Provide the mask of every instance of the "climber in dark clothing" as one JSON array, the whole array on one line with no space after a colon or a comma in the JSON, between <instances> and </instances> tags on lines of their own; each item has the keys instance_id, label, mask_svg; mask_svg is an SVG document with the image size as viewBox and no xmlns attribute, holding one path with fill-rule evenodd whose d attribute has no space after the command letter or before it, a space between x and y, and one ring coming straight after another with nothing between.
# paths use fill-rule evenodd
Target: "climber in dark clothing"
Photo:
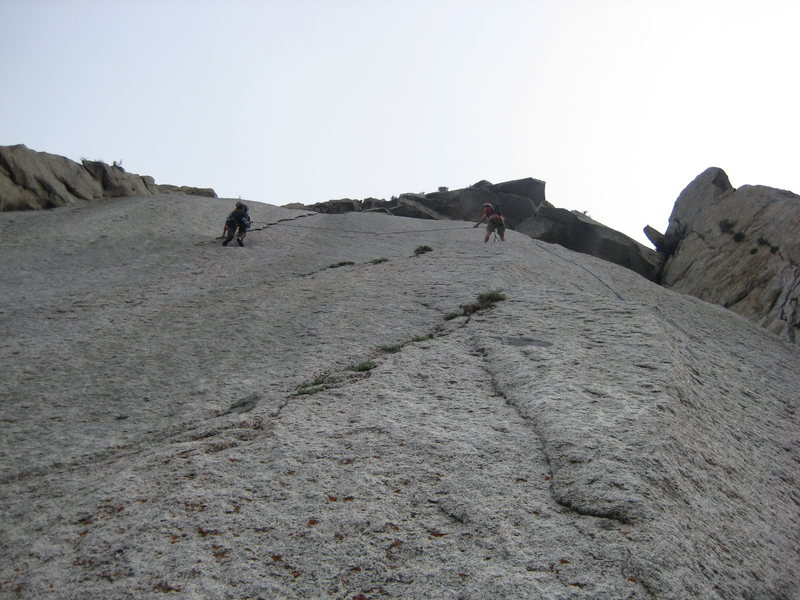
<instances>
[{"instance_id":1,"label":"climber in dark clothing","mask_svg":"<svg viewBox=\"0 0 800 600\"><path fill-rule=\"evenodd\" d=\"M225 246L236 236L239 246L244 246L243 240L246 235L247 226L250 221L247 206L241 202L237 202L234 210L227 216L222 236L226 238L221 245Z\"/></svg>"}]
</instances>

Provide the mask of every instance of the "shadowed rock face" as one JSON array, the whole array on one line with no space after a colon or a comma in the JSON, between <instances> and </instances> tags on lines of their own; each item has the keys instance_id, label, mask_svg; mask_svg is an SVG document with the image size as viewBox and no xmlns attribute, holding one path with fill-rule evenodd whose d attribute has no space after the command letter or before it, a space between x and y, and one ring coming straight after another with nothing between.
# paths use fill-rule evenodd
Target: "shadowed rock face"
<instances>
[{"instance_id":1,"label":"shadowed rock face","mask_svg":"<svg viewBox=\"0 0 800 600\"><path fill-rule=\"evenodd\" d=\"M151 194L180 193L216 197L215 191L209 189L155 184L152 177L128 173L116 165L110 166L102 162L85 160L80 164L59 155L33 151L22 145L0 146L0 211L42 209L72 205L84 201L107 197L118 197Z\"/></svg>"},{"instance_id":2,"label":"shadowed rock face","mask_svg":"<svg viewBox=\"0 0 800 600\"><path fill-rule=\"evenodd\" d=\"M676 202L665 237L665 251L669 256L664 266L660 282L671 288L726 307L752 320L789 341L800 342L800 311L798 307L800 296L800 197L790 192L762 186L744 186L734 190L722 169L710 168L697 177L682 193Z\"/></svg>"},{"instance_id":3,"label":"shadowed rock face","mask_svg":"<svg viewBox=\"0 0 800 600\"><path fill-rule=\"evenodd\" d=\"M161 597L314 599L341 598L723 600L797 598L800 588L798 493L800 350L733 312L654 284L623 267L510 231L504 244L487 244L463 222L431 222L369 213L313 214L248 201L257 229L248 234L245 247L222 247L212 239L230 208L209 197L147 195L94 201L51 210L0 213L0 351L4 363L0 385L0 596L51 600ZM483 310L467 310L481 293L500 290L504 299Z\"/></svg>"},{"instance_id":4,"label":"shadowed rock face","mask_svg":"<svg viewBox=\"0 0 800 600\"><path fill-rule=\"evenodd\" d=\"M650 280L657 278L663 257L656 252L642 245L625 235L602 224L577 211L570 211L543 204L536 214L529 217L518 225L517 230L535 239L558 244L575 251L591 255L628 268Z\"/></svg>"},{"instance_id":5,"label":"shadowed rock face","mask_svg":"<svg viewBox=\"0 0 800 600\"><path fill-rule=\"evenodd\" d=\"M421 203L447 218L456 220L475 221L480 217L482 204L488 203L498 206L502 211L507 224L511 229L516 229L518 224L535 214L542 205L549 205L545 199L545 182L529 178L494 185L484 180L468 188L443 192L436 192L419 197Z\"/></svg>"}]
</instances>

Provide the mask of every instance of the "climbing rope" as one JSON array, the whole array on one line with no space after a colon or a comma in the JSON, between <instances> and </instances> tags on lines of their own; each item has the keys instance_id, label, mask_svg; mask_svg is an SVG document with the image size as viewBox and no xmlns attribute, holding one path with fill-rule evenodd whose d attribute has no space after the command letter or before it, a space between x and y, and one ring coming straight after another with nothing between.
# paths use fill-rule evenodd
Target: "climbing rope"
<instances>
[{"instance_id":1,"label":"climbing rope","mask_svg":"<svg viewBox=\"0 0 800 600\"><path fill-rule=\"evenodd\" d=\"M344 232L349 233L380 236L385 235L412 234L416 233L446 231L454 231L464 229L471 229L473 226L465 227L456 227L415 230L394 231L386 232L363 231L348 229L344 230L340 228L330 228L315 226L308 226L282 223L277 222L268 225L264 228L275 225L280 225L288 227L329 231L340 233Z\"/></svg>"},{"instance_id":2,"label":"climbing rope","mask_svg":"<svg viewBox=\"0 0 800 600\"><path fill-rule=\"evenodd\" d=\"M277 226L281 226L304 229L328 231L339 233L359 234L379 236L388 235L413 234L417 233L447 231L453 231L472 228L472 226L466 227L456 227L440 228L417 230L408 230L384 232L368 231L364 231L349 229L323 227L319 226L307 226L290 223L306 216L314 216L313 215L301 215L297 217L282 219L272 223L268 223L258 227L251 227L247 232L261 231L270 227ZM214 241L205 241L198 244L210 243L214 243ZM253 225L259 222L253 221ZM217 240L222 238L220 237L214 239Z\"/></svg>"},{"instance_id":3,"label":"climbing rope","mask_svg":"<svg viewBox=\"0 0 800 600\"><path fill-rule=\"evenodd\" d=\"M310 215L301 215L297 217L282 219L273 223L268 223L261 227L253 227L247 231L259 231L275 225L296 228L329 231L340 233L349 233L380 236L383 235L390 235L420 233L427 232L452 231L471 228L472 227L455 227L415 230L394 231L388 232L364 231L349 229L323 227L319 226L309 226L294 224L293 222L302 217L313 216L320 213L314 213Z\"/></svg>"},{"instance_id":4,"label":"climbing rope","mask_svg":"<svg viewBox=\"0 0 800 600\"><path fill-rule=\"evenodd\" d=\"M625 301L621 295L592 271L584 266L576 262L566 258L554 252L543 245L538 240L532 239L532 240L538 247L566 262L570 263L584 270L596 279L612 292L620 301Z\"/></svg>"},{"instance_id":5,"label":"climbing rope","mask_svg":"<svg viewBox=\"0 0 800 600\"><path fill-rule=\"evenodd\" d=\"M439 228L420 230L408 230L389 232L361 231L357 230L311 226L299 225L292 223L298 219L309 216L313 216L320 213L312 213L312 214L289 218L279 220L273 223L268 223L260 227L252 227L247 231L260 231L273 226L281 226L315 230L332 231L338 233L345 231L348 233L379 236L386 235L412 234L417 233L447 231L455 231L465 229L471 229L475 226ZM576 262L566 258L554 252L543 245L538 240L532 239L537 246L549 253L564 261L580 268L588 273L607 288L621 301L625 301L621 295L592 271L584 266ZM496 231L494 241L500 239Z\"/></svg>"}]
</instances>

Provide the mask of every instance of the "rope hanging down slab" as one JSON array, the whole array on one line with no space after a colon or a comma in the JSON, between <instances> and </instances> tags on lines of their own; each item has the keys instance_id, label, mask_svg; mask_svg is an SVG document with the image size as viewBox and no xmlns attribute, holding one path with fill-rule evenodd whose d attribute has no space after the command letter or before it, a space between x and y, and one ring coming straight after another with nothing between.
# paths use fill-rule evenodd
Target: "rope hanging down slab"
<instances>
[{"instance_id":1,"label":"rope hanging down slab","mask_svg":"<svg viewBox=\"0 0 800 600\"><path fill-rule=\"evenodd\" d=\"M293 224L297 219L315 215L320 213L314 213L306 215L284 219L258 227L251 228L249 231L260 231L276 225L297 228L338 232L342 232L342 228L331 228L315 226L308 226ZM417 233L447 231L456 231L466 229L471 229L475 226L470 226L466 227L457 227L439 228L420 230L409 230L388 232L363 231L347 229L347 233L379 236L386 235L411 234ZM543 245L539 241L532 239L537 246L549 253L564 261L580 268L596 279L608 289L621 301L625 301L621 295L596 274L586 267L576 262L566 258L554 252Z\"/></svg>"},{"instance_id":2,"label":"rope hanging down slab","mask_svg":"<svg viewBox=\"0 0 800 600\"><path fill-rule=\"evenodd\" d=\"M566 262L570 263L584 270L610 290L620 301L625 301L621 295L597 275L589 269L578 263L562 256L554 252L543 245L538 241L532 238L532 240L538 247Z\"/></svg>"}]
</instances>

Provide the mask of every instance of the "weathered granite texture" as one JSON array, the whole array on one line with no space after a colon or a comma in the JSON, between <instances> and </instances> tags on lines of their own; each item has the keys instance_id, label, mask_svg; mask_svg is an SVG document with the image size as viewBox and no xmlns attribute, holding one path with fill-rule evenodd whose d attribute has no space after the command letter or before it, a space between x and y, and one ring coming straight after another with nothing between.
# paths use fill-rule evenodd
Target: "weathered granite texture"
<instances>
[{"instance_id":1,"label":"weathered granite texture","mask_svg":"<svg viewBox=\"0 0 800 600\"><path fill-rule=\"evenodd\" d=\"M4 358L0 390L0 597L46 599L371 599L391 598L707 600L788 599L800 596L798 402L800 349L730 311L657 285L625 268L509 231L505 244L486 244L466 221L431 222L369 213L313 214L247 202L259 228L247 235L245 248L220 246L213 238L229 209L213 199L177 195L102 199L65 208L0 213L0 352ZM506 297L493 307L471 312L479 294L497 289Z\"/></svg>"},{"instance_id":2,"label":"weathered granite texture","mask_svg":"<svg viewBox=\"0 0 800 600\"><path fill-rule=\"evenodd\" d=\"M800 343L800 195L764 186L743 186L734 190L722 169L710 168L702 173L682 192L675 205L665 237L664 250L669 257L664 266L660 281L668 287L726 307L752 320L789 341Z\"/></svg>"},{"instance_id":3,"label":"weathered granite texture","mask_svg":"<svg viewBox=\"0 0 800 600\"><path fill-rule=\"evenodd\" d=\"M83 160L80 164L62 156L30 150L24 145L0 146L0 211L42 209L73 205L80 202L106 197L115 197L151 194L178 193L217 197L212 189L155 184L152 177L128 173L116 164L110 166L100 161Z\"/></svg>"}]
</instances>

